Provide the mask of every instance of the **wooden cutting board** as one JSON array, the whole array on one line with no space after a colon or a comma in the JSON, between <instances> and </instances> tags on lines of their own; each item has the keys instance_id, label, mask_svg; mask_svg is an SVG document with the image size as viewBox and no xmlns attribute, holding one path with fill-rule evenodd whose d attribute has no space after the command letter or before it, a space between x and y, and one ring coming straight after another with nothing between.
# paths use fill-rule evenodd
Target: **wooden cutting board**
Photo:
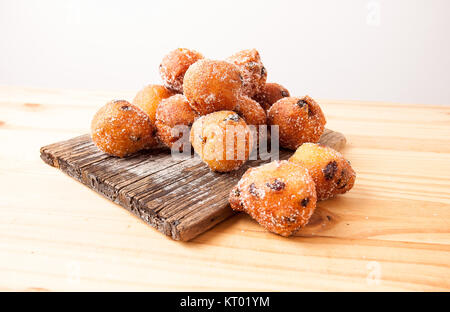
<instances>
[{"instance_id":1,"label":"wooden cutting board","mask_svg":"<svg viewBox=\"0 0 450 312\"><path fill-rule=\"evenodd\" d=\"M109 156L98 150L91 140L87 134L72 139L52 144L41 148L41 158L48 164L59 169L80 182L116 203L120 205L163 233L176 240L188 241L234 214L228 203L228 195L232 187L236 184L247 169L268 162L260 160L249 161L238 170L228 173L219 173L213 172L197 157L182 159L173 159L169 151L160 149L142 152L127 158L120 158ZM347 143L343 134L326 129L319 142L339 150ZM280 159L286 159L291 155L292 151L280 150Z\"/></svg>"}]
</instances>

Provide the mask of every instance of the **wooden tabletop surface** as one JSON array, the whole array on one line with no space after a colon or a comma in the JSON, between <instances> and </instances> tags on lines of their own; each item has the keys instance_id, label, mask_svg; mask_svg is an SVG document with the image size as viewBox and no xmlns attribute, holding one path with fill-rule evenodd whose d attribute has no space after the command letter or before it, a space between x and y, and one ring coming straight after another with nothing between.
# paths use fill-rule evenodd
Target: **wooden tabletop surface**
<instances>
[{"instance_id":1,"label":"wooden tabletop surface","mask_svg":"<svg viewBox=\"0 0 450 312\"><path fill-rule=\"evenodd\" d=\"M134 92L115 92L56 90L0 86L0 290L64 291L69 290L192 290L196 291L213 290L235 291L260 290L270 291L331 290L376 291L387 290L450 291L450 106L409 105L373 102L319 100L328 120L327 127L345 134L349 143L343 152L358 173L355 187L348 194L320 203L310 225L294 237L284 238L267 232L245 214L235 216L189 242L176 242L148 226L126 211L55 169L48 166L38 157L41 146L88 132L91 119L96 110L107 101L114 98L132 99Z\"/></svg>"}]
</instances>

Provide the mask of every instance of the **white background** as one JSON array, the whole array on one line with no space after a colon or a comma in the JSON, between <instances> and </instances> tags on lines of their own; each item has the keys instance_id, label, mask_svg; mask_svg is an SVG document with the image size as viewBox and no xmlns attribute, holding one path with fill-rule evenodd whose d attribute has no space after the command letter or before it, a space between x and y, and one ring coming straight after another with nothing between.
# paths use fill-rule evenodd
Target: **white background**
<instances>
[{"instance_id":1,"label":"white background","mask_svg":"<svg viewBox=\"0 0 450 312\"><path fill-rule=\"evenodd\" d=\"M194 48L210 58L223 58L240 49L257 47L269 72L268 81L278 82L286 86L294 96L306 94L319 98L350 99L432 104L450 104L450 0L385 0L247 1L243 0L203 1L64 1L0 0L0 84L54 88L124 90L137 90L147 83L159 83L158 66L164 54L177 47Z\"/></svg>"}]
</instances>

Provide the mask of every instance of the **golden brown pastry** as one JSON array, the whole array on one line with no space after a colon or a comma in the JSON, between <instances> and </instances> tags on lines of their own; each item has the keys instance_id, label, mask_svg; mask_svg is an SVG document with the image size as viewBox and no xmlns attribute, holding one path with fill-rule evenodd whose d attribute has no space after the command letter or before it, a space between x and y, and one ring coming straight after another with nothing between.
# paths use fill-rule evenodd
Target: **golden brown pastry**
<instances>
[{"instance_id":1,"label":"golden brown pastry","mask_svg":"<svg viewBox=\"0 0 450 312\"><path fill-rule=\"evenodd\" d=\"M256 94L253 98L255 100L264 108L267 112L273 104L282 98L291 96L289 92L286 88L279 84L275 83L266 83L262 89L260 93Z\"/></svg>"},{"instance_id":2,"label":"golden brown pastry","mask_svg":"<svg viewBox=\"0 0 450 312\"><path fill-rule=\"evenodd\" d=\"M186 98L180 93L162 101L158 107L156 114L156 121L157 135L160 141L170 148L177 142L177 147L182 152L184 144L189 144L189 132L185 134L180 126L190 127L193 123L197 115L197 114L190 106ZM179 142L180 139L186 139L186 142Z\"/></svg>"},{"instance_id":3,"label":"golden brown pastry","mask_svg":"<svg viewBox=\"0 0 450 312\"><path fill-rule=\"evenodd\" d=\"M235 170L242 166L248 158L253 145L253 139L250 130L244 120L236 113L232 111L218 111L198 118L194 123L191 130L190 141L195 151L201 158L213 171L224 172Z\"/></svg>"},{"instance_id":4,"label":"golden brown pastry","mask_svg":"<svg viewBox=\"0 0 450 312\"><path fill-rule=\"evenodd\" d=\"M242 78L238 68L234 65L224 61L219 61L204 59L192 65L186 72L183 85L184 93L192 108L201 115L205 115L216 111L227 110L234 110L242 92Z\"/></svg>"},{"instance_id":5,"label":"golden brown pastry","mask_svg":"<svg viewBox=\"0 0 450 312\"><path fill-rule=\"evenodd\" d=\"M175 94L175 93L171 91L165 87L161 85L150 84L146 86L138 92L132 102L132 104L142 109L149 117L153 125L155 124L155 120L156 110L161 101Z\"/></svg>"},{"instance_id":6,"label":"golden brown pastry","mask_svg":"<svg viewBox=\"0 0 450 312\"><path fill-rule=\"evenodd\" d=\"M264 110L259 103L249 97L243 96L239 101L236 106L235 110L245 121L249 125L253 125L258 126L267 124L267 118L266 114Z\"/></svg>"},{"instance_id":7,"label":"golden brown pastry","mask_svg":"<svg viewBox=\"0 0 450 312\"><path fill-rule=\"evenodd\" d=\"M158 145L155 134L156 130L147 115L139 108L124 100L115 100L109 102L96 113L91 124L91 135L93 141L99 149L108 154L115 156L123 157L148 148L154 147Z\"/></svg>"},{"instance_id":8,"label":"golden brown pastry","mask_svg":"<svg viewBox=\"0 0 450 312\"><path fill-rule=\"evenodd\" d=\"M259 52L255 49L249 49L240 51L229 57L226 60L238 66L240 71L243 78L243 93L247 96L252 97L256 94L261 92L266 82L267 76L267 71L262 62L260 56Z\"/></svg>"},{"instance_id":9,"label":"golden brown pastry","mask_svg":"<svg viewBox=\"0 0 450 312\"><path fill-rule=\"evenodd\" d=\"M259 104L259 103L248 97L243 96L238 103L235 110L245 121L249 126L253 136L254 145L255 149L259 144L259 140L260 126L267 125L267 117L265 112L263 108ZM264 130L264 138L267 139L267 126Z\"/></svg>"},{"instance_id":10,"label":"golden brown pastry","mask_svg":"<svg viewBox=\"0 0 450 312\"><path fill-rule=\"evenodd\" d=\"M271 125L279 125L279 134L280 146L286 148L294 150L303 143L308 142L318 142L324 130L324 127L326 122L325 117L320 107L313 99L308 96L301 97L303 98L291 97L282 98L273 105L268 112L268 123Z\"/></svg>"},{"instance_id":11,"label":"golden brown pastry","mask_svg":"<svg viewBox=\"0 0 450 312\"><path fill-rule=\"evenodd\" d=\"M203 59L203 55L196 51L183 48L179 48L172 51L165 56L162 61L159 67L160 75L166 87L174 91L179 93L183 93L183 82L184 76L189 67L196 62L201 59Z\"/></svg>"},{"instance_id":12,"label":"golden brown pastry","mask_svg":"<svg viewBox=\"0 0 450 312\"><path fill-rule=\"evenodd\" d=\"M347 192L353 187L356 177L355 172L348 161L344 158L342 154L333 149L319 144L305 143L300 146L289 160L289 161L301 164L307 168L315 183L316 187L317 196L319 200L325 200L333 197L338 194L342 194Z\"/></svg>"},{"instance_id":13,"label":"golden brown pastry","mask_svg":"<svg viewBox=\"0 0 450 312\"><path fill-rule=\"evenodd\" d=\"M316 207L316 192L314 183L306 168L298 164L286 161L275 161L258 167L248 169L238 183L230 193L229 201L232 209L246 212L261 225L268 230L274 233L284 236L289 236L307 224Z\"/></svg>"}]
</instances>

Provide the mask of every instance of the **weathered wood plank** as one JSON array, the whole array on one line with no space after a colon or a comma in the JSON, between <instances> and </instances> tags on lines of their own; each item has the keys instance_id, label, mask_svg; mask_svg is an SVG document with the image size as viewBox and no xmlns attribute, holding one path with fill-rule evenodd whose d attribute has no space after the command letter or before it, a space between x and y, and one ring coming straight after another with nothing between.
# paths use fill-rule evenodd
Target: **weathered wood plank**
<instances>
[{"instance_id":1,"label":"weathered wood plank","mask_svg":"<svg viewBox=\"0 0 450 312\"><path fill-rule=\"evenodd\" d=\"M240 169L231 173L219 173L213 172L197 157L178 159L172 159L170 151L162 149L142 152L127 158L122 159L106 155L97 149L87 134L69 140L41 147L41 157L46 163L59 169L75 179L120 205L158 230L176 240L188 241L234 214L228 204L228 195L231 188L237 183L244 172L249 168L267 162L263 160L255 160L249 161ZM321 143L339 150L345 145L346 141L342 134L326 129L321 139ZM280 150L280 159L285 159L292 155L292 151Z\"/></svg>"}]
</instances>

